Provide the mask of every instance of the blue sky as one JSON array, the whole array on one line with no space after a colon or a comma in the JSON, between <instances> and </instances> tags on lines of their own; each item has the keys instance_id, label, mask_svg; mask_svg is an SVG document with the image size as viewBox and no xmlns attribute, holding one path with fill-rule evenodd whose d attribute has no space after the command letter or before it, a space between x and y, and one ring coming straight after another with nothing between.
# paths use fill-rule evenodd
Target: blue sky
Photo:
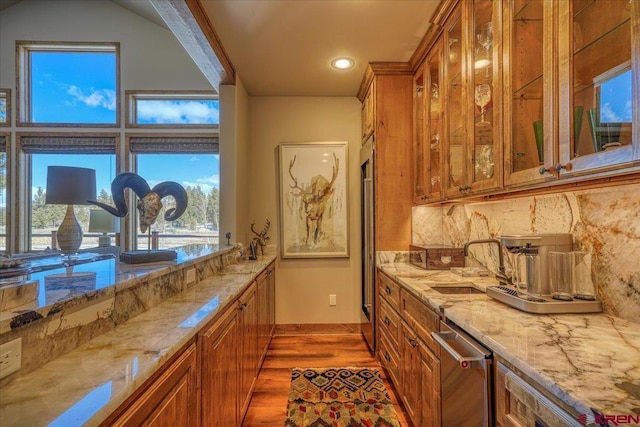
<instances>
[{"instance_id":1,"label":"blue sky","mask_svg":"<svg viewBox=\"0 0 640 427\"><path fill-rule=\"evenodd\" d=\"M32 78L32 120L39 123L92 123L107 124L116 122L116 89L115 82L116 70L115 53L65 52L31 52ZM208 193L214 186L219 188L219 156L210 154L160 155L138 155L138 172L152 187L160 181L175 181L185 186L199 186ZM190 101L144 100L138 104L139 122L164 124L219 123L219 110L217 101ZM115 176L115 156L103 155L84 155L38 154L33 156L33 192L39 187L46 189L47 165L76 166L96 169L97 195L103 189L110 193L111 182Z\"/></svg>"}]
</instances>

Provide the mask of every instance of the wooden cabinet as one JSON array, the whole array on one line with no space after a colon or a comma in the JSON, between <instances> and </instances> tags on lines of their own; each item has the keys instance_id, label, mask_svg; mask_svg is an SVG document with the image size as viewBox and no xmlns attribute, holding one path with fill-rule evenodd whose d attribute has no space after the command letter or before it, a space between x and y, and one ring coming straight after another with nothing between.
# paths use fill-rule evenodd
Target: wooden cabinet
<instances>
[{"instance_id":1,"label":"wooden cabinet","mask_svg":"<svg viewBox=\"0 0 640 427\"><path fill-rule=\"evenodd\" d=\"M199 343L201 356L201 409L202 425L217 426L239 425L239 376L239 361L241 333L240 317L238 313L238 308L235 304L224 312L215 323L203 332Z\"/></svg>"},{"instance_id":2,"label":"wooden cabinet","mask_svg":"<svg viewBox=\"0 0 640 427\"><path fill-rule=\"evenodd\" d=\"M437 201L437 196L428 199L429 171L436 170L443 183L442 197L447 199L533 189L545 191L548 187L575 188L575 184L607 185L610 177L625 178L640 171L640 91L634 89L640 85L640 3L627 0L596 1L590 0L561 1L531 0L443 0L434 20L443 30L430 33L430 49L421 65L415 68L413 89L424 88L435 73L426 71L429 59L443 50L439 94L443 100L440 139L442 146L441 174L427 158L427 146L433 146L434 134L428 134L434 115L429 116L428 94L416 91L414 113L414 204Z\"/></svg>"},{"instance_id":3,"label":"wooden cabinet","mask_svg":"<svg viewBox=\"0 0 640 427\"><path fill-rule=\"evenodd\" d=\"M137 395L130 404L125 404L122 412L116 411L113 416L107 419L102 425L115 426L193 427L198 426L197 371L196 343L192 343L183 351L163 368L160 375L148 384L143 385L141 394Z\"/></svg>"},{"instance_id":4,"label":"wooden cabinet","mask_svg":"<svg viewBox=\"0 0 640 427\"><path fill-rule=\"evenodd\" d=\"M194 341L164 366L127 401L101 425L108 426L156 426L163 427L186 426L239 426L249 405L254 385L275 328L275 263L272 262L243 293L210 323L200 331Z\"/></svg>"},{"instance_id":5,"label":"wooden cabinet","mask_svg":"<svg viewBox=\"0 0 640 427\"><path fill-rule=\"evenodd\" d=\"M531 184L542 181L573 180L629 171L640 156L639 121L632 116L640 110L640 95L631 88L640 71L638 27L640 8L635 2L616 0L609 2L587 1L559 2L509 0L504 6L504 47L509 56L509 67L503 68L508 96L505 100L505 133L508 137L505 164L507 185Z\"/></svg>"},{"instance_id":6,"label":"wooden cabinet","mask_svg":"<svg viewBox=\"0 0 640 427\"><path fill-rule=\"evenodd\" d=\"M412 148L412 72L406 64L386 63L369 64L366 76L358 95L364 105L364 111L370 111L372 115L371 121L373 125L371 136L374 142L374 190L375 206L374 219L376 232L374 245L376 251L385 250L407 250L411 240L412 174L409 165Z\"/></svg>"},{"instance_id":7,"label":"wooden cabinet","mask_svg":"<svg viewBox=\"0 0 640 427\"><path fill-rule=\"evenodd\" d=\"M470 0L460 3L446 23L443 34L445 50L445 73L443 89L446 95L447 105L444 110L445 116L447 156L445 162L446 195L451 199L472 193L484 193L502 186L502 81L500 73L502 58L500 40L493 35L502 27L495 17L500 16L499 3L491 0Z\"/></svg>"},{"instance_id":8,"label":"wooden cabinet","mask_svg":"<svg viewBox=\"0 0 640 427\"><path fill-rule=\"evenodd\" d=\"M366 95L362 104L362 115L361 119L362 123L362 142L364 143L373 132L374 131L375 109L375 82L372 82L371 86L369 90Z\"/></svg>"},{"instance_id":9,"label":"wooden cabinet","mask_svg":"<svg viewBox=\"0 0 640 427\"><path fill-rule=\"evenodd\" d=\"M636 1L621 0L599 1L576 0L571 2L557 2L558 30L558 86L558 144L559 154L558 167L552 171L563 177L582 175L586 172L597 173L629 166L640 157L640 47L640 4Z\"/></svg>"},{"instance_id":10,"label":"wooden cabinet","mask_svg":"<svg viewBox=\"0 0 640 427\"><path fill-rule=\"evenodd\" d=\"M538 390L522 377L517 374L502 363L498 361L495 376L496 425L500 427L545 426L560 426L577 427L583 425L579 421L580 415L574 415L570 414Z\"/></svg>"},{"instance_id":11,"label":"wooden cabinet","mask_svg":"<svg viewBox=\"0 0 640 427\"><path fill-rule=\"evenodd\" d=\"M275 327L275 272L274 263L272 263L256 278L257 288L258 310L258 353L260 357L260 364L266 355Z\"/></svg>"},{"instance_id":12,"label":"wooden cabinet","mask_svg":"<svg viewBox=\"0 0 640 427\"><path fill-rule=\"evenodd\" d=\"M242 329L241 338L241 343L239 359L240 364L239 368L240 378L239 392L240 398L240 414L244 414L249 406L253 389L259 370L259 363L261 358L258 352L258 307L256 287L255 281L244 294L239 299L238 304L240 323Z\"/></svg>"},{"instance_id":13,"label":"wooden cabinet","mask_svg":"<svg viewBox=\"0 0 640 427\"><path fill-rule=\"evenodd\" d=\"M378 360L388 373L399 395L412 424L416 426L440 426L440 373L439 348L432 339L431 332L439 330L439 316L409 292L403 289L388 276L378 270L378 290L379 294L377 323L379 342L377 353Z\"/></svg>"},{"instance_id":14,"label":"wooden cabinet","mask_svg":"<svg viewBox=\"0 0 640 427\"><path fill-rule=\"evenodd\" d=\"M505 141L505 184L509 186L555 179L552 174L540 174L540 168L553 167L555 159L553 143L557 111L554 105L552 95L554 79L552 70L557 62L553 47L555 42L553 27L553 3L542 0L510 0L504 2L503 15L503 44L505 55L508 59L503 70L503 76L505 84L504 108L505 125L504 129Z\"/></svg>"},{"instance_id":15,"label":"wooden cabinet","mask_svg":"<svg viewBox=\"0 0 640 427\"><path fill-rule=\"evenodd\" d=\"M418 204L442 200L442 177L443 151L441 150L442 102L440 94L440 86L442 78L442 39L434 47L429 55L414 75L414 152L413 156L414 166L414 203Z\"/></svg>"}]
</instances>

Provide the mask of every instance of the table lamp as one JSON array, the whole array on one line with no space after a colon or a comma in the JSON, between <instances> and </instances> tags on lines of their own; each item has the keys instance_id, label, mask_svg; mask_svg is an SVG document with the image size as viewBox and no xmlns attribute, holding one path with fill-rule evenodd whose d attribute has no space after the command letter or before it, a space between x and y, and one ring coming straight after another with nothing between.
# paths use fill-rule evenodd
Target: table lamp
<instances>
[{"instance_id":1,"label":"table lamp","mask_svg":"<svg viewBox=\"0 0 640 427\"><path fill-rule=\"evenodd\" d=\"M89 205L88 200L96 200L96 178L94 169L63 166L48 166L45 204L66 204L67 208L65 216L59 227L57 234L58 245L63 254L74 254L79 248L82 241L83 232L75 216L73 205Z\"/></svg>"},{"instance_id":2,"label":"table lamp","mask_svg":"<svg viewBox=\"0 0 640 427\"><path fill-rule=\"evenodd\" d=\"M104 210L90 210L89 231L94 232L101 232L102 234L99 238L99 247L106 247L111 246L111 237L106 233L119 232L120 230L120 223L119 218Z\"/></svg>"}]
</instances>

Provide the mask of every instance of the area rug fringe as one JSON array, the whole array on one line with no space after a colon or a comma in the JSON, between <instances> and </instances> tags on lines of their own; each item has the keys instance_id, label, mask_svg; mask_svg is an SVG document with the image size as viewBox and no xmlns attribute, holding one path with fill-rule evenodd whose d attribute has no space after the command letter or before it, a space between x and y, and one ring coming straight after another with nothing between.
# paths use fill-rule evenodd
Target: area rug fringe
<instances>
[{"instance_id":1,"label":"area rug fringe","mask_svg":"<svg viewBox=\"0 0 640 427\"><path fill-rule=\"evenodd\" d=\"M293 368L291 376L291 382L285 427L400 427L399 420L378 368L352 367L316 368Z\"/></svg>"}]
</instances>

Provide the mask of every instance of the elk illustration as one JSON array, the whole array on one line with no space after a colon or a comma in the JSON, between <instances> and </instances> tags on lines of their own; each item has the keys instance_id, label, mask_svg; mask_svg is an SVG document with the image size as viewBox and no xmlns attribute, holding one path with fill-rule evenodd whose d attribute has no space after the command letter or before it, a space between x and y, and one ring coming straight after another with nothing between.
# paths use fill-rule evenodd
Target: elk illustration
<instances>
[{"instance_id":1,"label":"elk illustration","mask_svg":"<svg viewBox=\"0 0 640 427\"><path fill-rule=\"evenodd\" d=\"M305 243L308 247L312 243L316 246L323 236L322 222L326 206L334 190L333 186L337 177L339 169L339 161L333 152L334 163L331 181L329 181L323 176L319 174L312 177L310 183L304 189L299 185L297 180L292 171L296 160L296 156L290 161L289 168L289 174L293 182L290 186L294 197L301 197L303 207L306 217L306 236Z\"/></svg>"}]
</instances>

